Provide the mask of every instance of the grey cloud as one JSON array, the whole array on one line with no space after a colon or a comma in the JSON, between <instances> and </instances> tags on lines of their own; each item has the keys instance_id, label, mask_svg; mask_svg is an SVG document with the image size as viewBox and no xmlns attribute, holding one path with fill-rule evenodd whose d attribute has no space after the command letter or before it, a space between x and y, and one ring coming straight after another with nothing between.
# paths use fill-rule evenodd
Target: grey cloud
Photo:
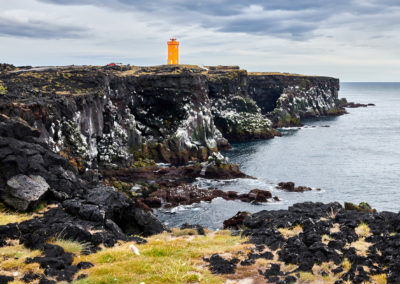
<instances>
[{"instance_id":1,"label":"grey cloud","mask_svg":"<svg viewBox=\"0 0 400 284\"><path fill-rule=\"evenodd\" d=\"M0 35L19 37L38 38L47 39L70 38L78 38L82 37L87 36L87 29L80 27L54 24L38 20L29 20L25 22L15 20L2 17L0 17Z\"/></svg>"},{"instance_id":2,"label":"grey cloud","mask_svg":"<svg viewBox=\"0 0 400 284\"><path fill-rule=\"evenodd\" d=\"M219 29L224 32L239 32L257 34L280 34L292 37L294 39L300 39L307 33L311 31L315 28L314 24L310 23L297 22L284 24L280 23L273 23L273 21L267 20L257 20L248 19L244 20L239 20L233 21Z\"/></svg>"},{"instance_id":3,"label":"grey cloud","mask_svg":"<svg viewBox=\"0 0 400 284\"><path fill-rule=\"evenodd\" d=\"M355 15L371 15L380 13L389 7L400 5L397 0L374 0L371 5L366 5L360 0L278 0L251 0L247 1L241 0L155 0L149 1L133 0L37 0L43 2L61 5L92 5L127 11L131 10L148 12L156 17L176 23L187 24L197 24L206 28L211 28L222 32L255 34L262 35L271 35L299 40L314 36L312 32L323 22L342 13L347 13ZM264 11L279 13L283 11L290 12L285 16L275 17L247 14L243 13L250 5L259 5Z\"/></svg>"}]
</instances>

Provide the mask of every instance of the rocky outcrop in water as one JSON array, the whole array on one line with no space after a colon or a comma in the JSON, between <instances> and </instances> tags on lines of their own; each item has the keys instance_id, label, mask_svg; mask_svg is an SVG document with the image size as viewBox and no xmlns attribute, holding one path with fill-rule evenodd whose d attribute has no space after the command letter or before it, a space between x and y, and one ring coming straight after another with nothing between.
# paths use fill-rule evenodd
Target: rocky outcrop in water
<instances>
[{"instance_id":1,"label":"rocky outcrop in water","mask_svg":"<svg viewBox=\"0 0 400 284\"><path fill-rule=\"evenodd\" d=\"M234 191L227 191L227 192L217 189L201 189L196 186L185 184L183 184L178 186L165 188L161 188L151 193L149 197L139 200L151 208L158 208L162 207L168 208L175 207L179 205L189 205L203 201L209 202L218 197L228 200L239 200L245 202L257 204L257 203L266 202L272 198L272 193L266 190L254 189L247 193L240 194Z\"/></svg>"},{"instance_id":2,"label":"rocky outcrop in water","mask_svg":"<svg viewBox=\"0 0 400 284\"><path fill-rule=\"evenodd\" d=\"M302 192L314 190L310 187L304 186L295 186L295 183L291 182L281 182L275 187L278 189L283 190L289 192ZM322 189L318 188L315 190L319 191Z\"/></svg>"}]
</instances>

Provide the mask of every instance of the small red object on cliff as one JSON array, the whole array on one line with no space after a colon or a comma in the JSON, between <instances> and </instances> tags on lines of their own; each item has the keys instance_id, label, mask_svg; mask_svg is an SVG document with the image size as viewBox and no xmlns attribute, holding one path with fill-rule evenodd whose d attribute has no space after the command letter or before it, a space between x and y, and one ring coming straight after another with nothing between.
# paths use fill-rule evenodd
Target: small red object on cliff
<instances>
[{"instance_id":1,"label":"small red object on cliff","mask_svg":"<svg viewBox=\"0 0 400 284\"><path fill-rule=\"evenodd\" d=\"M116 66L116 63L110 63L108 64L106 65L108 66Z\"/></svg>"}]
</instances>

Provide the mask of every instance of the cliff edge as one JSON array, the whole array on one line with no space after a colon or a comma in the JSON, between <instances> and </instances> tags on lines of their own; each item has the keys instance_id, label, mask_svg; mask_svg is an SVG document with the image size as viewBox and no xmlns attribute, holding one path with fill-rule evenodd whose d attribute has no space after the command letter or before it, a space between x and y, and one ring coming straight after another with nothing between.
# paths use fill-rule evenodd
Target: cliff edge
<instances>
[{"instance_id":1,"label":"cliff edge","mask_svg":"<svg viewBox=\"0 0 400 284\"><path fill-rule=\"evenodd\" d=\"M328 77L318 77L279 73L250 73L235 66L216 66L202 67L191 65L167 65L148 67L120 66L16 67L2 63L0 67L0 113L13 117L21 118L40 131L40 137L54 151L66 157L80 170L87 168L112 168L129 167L137 160L151 160L176 164L205 161L218 150L229 148L229 142L271 138L279 134L275 127L300 125L301 118L324 115L335 115L345 113L338 98L339 80Z\"/></svg>"}]
</instances>

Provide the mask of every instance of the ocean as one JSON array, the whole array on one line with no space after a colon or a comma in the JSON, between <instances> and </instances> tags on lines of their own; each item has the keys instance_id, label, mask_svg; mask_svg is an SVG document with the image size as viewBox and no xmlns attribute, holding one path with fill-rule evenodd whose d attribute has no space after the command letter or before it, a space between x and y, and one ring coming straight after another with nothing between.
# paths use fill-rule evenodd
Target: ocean
<instances>
[{"instance_id":1,"label":"ocean","mask_svg":"<svg viewBox=\"0 0 400 284\"><path fill-rule=\"evenodd\" d=\"M169 210L156 211L156 215L169 226L178 226L186 222L201 225L211 229L221 228L223 220L231 217L239 211L257 212L261 210L285 209L294 203L307 201L320 202L331 202L336 201L342 204L346 201L357 203L366 202L379 211L400 211L400 83L342 83L339 96L358 103L374 103L374 107L347 109L349 114L337 117L323 117L317 120L303 120L304 127L281 129L283 136L268 140L233 144L233 150L222 153L232 162L239 164L242 171L257 179L239 179L222 181L199 179L195 183L204 188L217 188L245 193L255 188L270 190L274 196L278 196L282 201L254 205L238 201L228 201L218 198L209 203L202 203L189 206L182 206ZM287 181L321 190L299 193L285 192L275 188L278 183Z\"/></svg>"}]
</instances>

